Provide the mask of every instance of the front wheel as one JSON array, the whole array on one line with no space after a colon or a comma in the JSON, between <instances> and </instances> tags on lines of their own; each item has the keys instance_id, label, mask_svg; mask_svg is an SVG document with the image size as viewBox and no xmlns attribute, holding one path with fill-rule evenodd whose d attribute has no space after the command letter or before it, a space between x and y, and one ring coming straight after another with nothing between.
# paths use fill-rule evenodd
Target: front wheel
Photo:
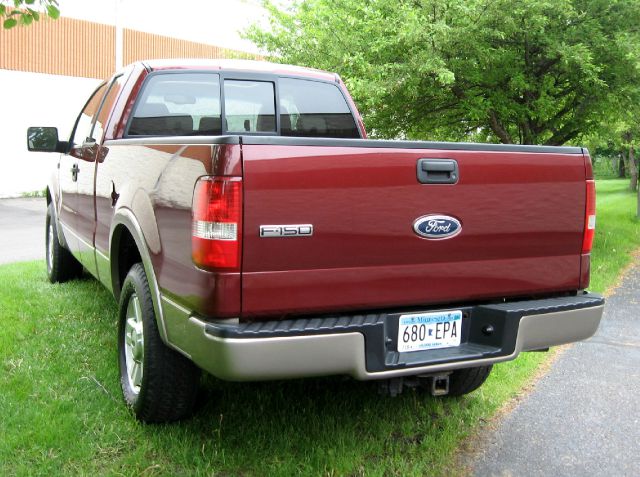
<instances>
[{"instance_id":1,"label":"front wheel","mask_svg":"<svg viewBox=\"0 0 640 477\"><path fill-rule=\"evenodd\" d=\"M125 401L138 419L145 422L166 422L179 420L190 415L195 405L199 385L200 371L190 360L168 347L163 343L158 331L151 293L142 263L136 263L130 270L124 282L119 304L119 333L118 340L120 379Z\"/></svg>"},{"instance_id":2,"label":"front wheel","mask_svg":"<svg viewBox=\"0 0 640 477\"><path fill-rule=\"evenodd\" d=\"M46 223L46 234L45 238L46 246L46 256L47 274L48 278L51 283L64 282L81 276L83 269L81 264L69 251L61 245L58 239L57 224L54 216L53 203L50 203L47 208Z\"/></svg>"}]
</instances>

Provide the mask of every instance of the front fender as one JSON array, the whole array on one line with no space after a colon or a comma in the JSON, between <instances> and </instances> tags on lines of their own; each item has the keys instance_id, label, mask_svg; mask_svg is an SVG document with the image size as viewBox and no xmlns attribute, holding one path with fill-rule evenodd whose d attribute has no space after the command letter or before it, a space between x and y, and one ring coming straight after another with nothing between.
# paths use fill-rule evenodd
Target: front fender
<instances>
[{"instance_id":1,"label":"front fender","mask_svg":"<svg viewBox=\"0 0 640 477\"><path fill-rule=\"evenodd\" d=\"M53 205L53 219L55 220L58 238L59 243L65 248L69 249L66 239L64 235L63 228L59 226L59 214L61 206L61 198L58 173L59 173L60 163L59 159L57 165L50 175L47 184L47 206L52 203Z\"/></svg>"}]
</instances>

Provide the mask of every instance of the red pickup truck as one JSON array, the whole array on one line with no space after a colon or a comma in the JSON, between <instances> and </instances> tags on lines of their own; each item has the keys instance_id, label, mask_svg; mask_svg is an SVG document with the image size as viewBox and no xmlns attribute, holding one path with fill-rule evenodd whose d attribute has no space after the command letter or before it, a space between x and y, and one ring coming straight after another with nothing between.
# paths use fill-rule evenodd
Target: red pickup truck
<instances>
[{"instance_id":1,"label":"red pickup truck","mask_svg":"<svg viewBox=\"0 0 640 477\"><path fill-rule=\"evenodd\" d=\"M494 363L513 359L522 351L538 350L591 337L600 323L604 298L587 292L595 218L595 189L590 157L584 148L369 140L355 106L338 74L261 62L210 60L167 60L134 63L99 86L86 103L67 142L59 140L56 128L28 128L28 149L61 153L47 190L47 272L52 283L68 280L86 269L112 291L119 304L119 365L124 398L138 419L152 423L186 417L192 410L202 369L222 379L247 381L347 374L359 380L380 380L383 389L395 395L407 384L437 395L462 395L482 385Z\"/></svg>"}]
</instances>

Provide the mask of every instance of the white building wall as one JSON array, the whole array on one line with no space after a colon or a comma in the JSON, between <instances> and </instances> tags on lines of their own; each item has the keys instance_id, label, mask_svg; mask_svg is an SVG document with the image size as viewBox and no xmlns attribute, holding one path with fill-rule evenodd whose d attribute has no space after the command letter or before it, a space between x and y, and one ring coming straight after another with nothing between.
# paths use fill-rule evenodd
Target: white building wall
<instances>
[{"instance_id":1,"label":"white building wall","mask_svg":"<svg viewBox=\"0 0 640 477\"><path fill-rule=\"evenodd\" d=\"M77 115L88 97L101 80L5 70L0 69L0 83L3 93L0 103L0 134L3 144L3 152L0 156L0 197L11 197L42 190L47 184L50 172L56 163L56 155L48 153L28 153L26 147L26 130L28 126L57 126L61 140L67 138ZM222 47L256 53L256 48L252 43L242 39L239 33L253 23L266 21L265 13L257 0L190 0L184 10L180 4L155 0L59 0L61 14L69 17L134 29ZM176 14L185 16L184 20L177 19Z\"/></svg>"},{"instance_id":2,"label":"white building wall","mask_svg":"<svg viewBox=\"0 0 640 477\"><path fill-rule=\"evenodd\" d=\"M0 69L0 83L4 92L0 104L0 128L3 146L0 155L0 197L13 197L25 193L43 190L57 162L57 155L50 153L31 153L26 150L26 131L28 126L57 126L61 140L68 138L77 115L93 90L97 87L101 80L4 70Z\"/></svg>"}]
</instances>

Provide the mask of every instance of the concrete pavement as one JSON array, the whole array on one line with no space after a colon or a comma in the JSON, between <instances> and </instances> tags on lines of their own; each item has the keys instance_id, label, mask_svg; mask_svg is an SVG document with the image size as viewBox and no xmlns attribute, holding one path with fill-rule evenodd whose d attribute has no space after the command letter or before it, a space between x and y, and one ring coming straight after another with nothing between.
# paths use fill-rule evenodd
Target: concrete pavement
<instances>
[{"instance_id":1,"label":"concrete pavement","mask_svg":"<svg viewBox=\"0 0 640 477\"><path fill-rule=\"evenodd\" d=\"M470 465L474 476L640 476L640 261L626 275L622 284L607 301L603 320L595 336L584 342L577 343L561 354L548 373L539 382L532 393L528 396L488 435L481 435L477 440L484 448Z\"/></svg>"},{"instance_id":2,"label":"concrete pavement","mask_svg":"<svg viewBox=\"0 0 640 477\"><path fill-rule=\"evenodd\" d=\"M15 199L0 199L0 264L38 259L45 259L45 230L46 202L44 198L17 198Z\"/></svg>"}]
</instances>

